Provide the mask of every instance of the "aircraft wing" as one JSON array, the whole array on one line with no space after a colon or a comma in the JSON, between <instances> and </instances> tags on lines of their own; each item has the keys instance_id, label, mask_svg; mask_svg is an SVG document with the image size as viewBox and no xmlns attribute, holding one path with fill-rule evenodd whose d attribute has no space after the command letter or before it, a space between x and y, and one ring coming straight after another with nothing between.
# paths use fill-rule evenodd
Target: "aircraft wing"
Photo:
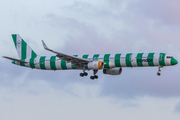
<instances>
[{"instance_id":1,"label":"aircraft wing","mask_svg":"<svg viewBox=\"0 0 180 120\"><path fill-rule=\"evenodd\" d=\"M65 61L73 63L73 65L77 68L82 68L84 64L86 64L93 61L90 60L81 58L73 56L58 52L54 51L53 50L48 48L42 39L42 42L44 49L54 53L58 55L55 55L61 59L65 60Z\"/></svg>"},{"instance_id":2,"label":"aircraft wing","mask_svg":"<svg viewBox=\"0 0 180 120\"><path fill-rule=\"evenodd\" d=\"M15 61L23 63L27 63L29 62L23 61L18 59L5 56L2 57L8 59Z\"/></svg>"}]
</instances>

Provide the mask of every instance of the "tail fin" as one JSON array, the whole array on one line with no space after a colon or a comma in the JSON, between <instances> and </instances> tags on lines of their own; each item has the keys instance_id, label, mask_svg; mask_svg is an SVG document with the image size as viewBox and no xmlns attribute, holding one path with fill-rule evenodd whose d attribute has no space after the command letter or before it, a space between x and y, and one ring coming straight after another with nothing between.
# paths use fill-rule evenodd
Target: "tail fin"
<instances>
[{"instance_id":1,"label":"tail fin","mask_svg":"<svg viewBox=\"0 0 180 120\"><path fill-rule=\"evenodd\" d=\"M21 59L19 60L24 60L28 58L33 58L37 57L37 55L31 48L21 37L19 34L12 34L12 36L14 43L16 49L19 57Z\"/></svg>"}]
</instances>

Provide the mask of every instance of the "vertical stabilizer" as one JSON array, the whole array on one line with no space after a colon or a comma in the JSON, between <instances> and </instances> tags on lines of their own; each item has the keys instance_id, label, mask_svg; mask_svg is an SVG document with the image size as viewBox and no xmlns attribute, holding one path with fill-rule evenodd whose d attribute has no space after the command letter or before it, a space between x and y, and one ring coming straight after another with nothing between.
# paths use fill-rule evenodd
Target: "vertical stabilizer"
<instances>
[{"instance_id":1,"label":"vertical stabilizer","mask_svg":"<svg viewBox=\"0 0 180 120\"><path fill-rule=\"evenodd\" d=\"M37 55L31 48L21 37L19 34L12 34L12 36L14 43L16 49L19 57L21 60L24 60L28 58L33 58L37 57Z\"/></svg>"}]
</instances>

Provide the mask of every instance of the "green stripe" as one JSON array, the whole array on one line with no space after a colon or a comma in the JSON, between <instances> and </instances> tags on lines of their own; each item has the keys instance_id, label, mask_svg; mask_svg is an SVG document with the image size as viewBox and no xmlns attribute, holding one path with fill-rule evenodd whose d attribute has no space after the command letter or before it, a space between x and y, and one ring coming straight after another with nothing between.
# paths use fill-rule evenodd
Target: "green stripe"
<instances>
[{"instance_id":1,"label":"green stripe","mask_svg":"<svg viewBox=\"0 0 180 120\"><path fill-rule=\"evenodd\" d=\"M40 59L39 64L41 69L46 69L45 64L45 60L46 56L44 56L40 57Z\"/></svg>"},{"instance_id":2,"label":"green stripe","mask_svg":"<svg viewBox=\"0 0 180 120\"><path fill-rule=\"evenodd\" d=\"M20 66L25 66L25 63L20 62ZM25 61L25 59L20 59L23 61Z\"/></svg>"},{"instance_id":3,"label":"green stripe","mask_svg":"<svg viewBox=\"0 0 180 120\"><path fill-rule=\"evenodd\" d=\"M12 36L14 43L16 49L17 47L17 41L16 43L17 39L17 35L15 34L13 34Z\"/></svg>"},{"instance_id":4,"label":"green stripe","mask_svg":"<svg viewBox=\"0 0 180 120\"><path fill-rule=\"evenodd\" d=\"M148 65L150 66L154 66L153 57L154 59L154 53L149 53L148 56L147 60L148 58Z\"/></svg>"},{"instance_id":5,"label":"green stripe","mask_svg":"<svg viewBox=\"0 0 180 120\"><path fill-rule=\"evenodd\" d=\"M29 60L30 66L31 68L35 68L34 59L35 58L30 58L30 62Z\"/></svg>"},{"instance_id":6,"label":"green stripe","mask_svg":"<svg viewBox=\"0 0 180 120\"><path fill-rule=\"evenodd\" d=\"M171 65L173 65L174 59L175 58L171 58L170 63L171 61Z\"/></svg>"},{"instance_id":7,"label":"green stripe","mask_svg":"<svg viewBox=\"0 0 180 120\"><path fill-rule=\"evenodd\" d=\"M52 70L57 70L56 67L56 56L51 56L50 61L50 66Z\"/></svg>"},{"instance_id":8,"label":"green stripe","mask_svg":"<svg viewBox=\"0 0 180 120\"><path fill-rule=\"evenodd\" d=\"M139 67L143 66L142 59L143 53L138 53L136 59L137 60L137 64Z\"/></svg>"},{"instance_id":9,"label":"green stripe","mask_svg":"<svg viewBox=\"0 0 180 120\"><path fill-rule=\"evenodd\" d=\"M14 61L11 62L14 64L16 64L16 62Z\"/></svg>"},{"instance_id":10,"label":"green stripe","mask_svg":"<svg viewBox=\"0 0 180 120\"><path fill-rule=\"evenodd\" d=\"M61 68L63 69L67 69L66 65L66 61L62 59L61 60Z\"/></svg>"},{"instance_id":11,"label":"green stripe","mask_svg":"<svg viewBox=\"0 0 180 120\"><path fill-rule=\"evenodd\" d=\"M115 57L115 66L117 67L121 67L120 60L120 58L121 54L116 54Z\"/></svg>"},{"instance_id":12,"label":"green stripe","mask_svg":"<svg viewBox=\"0 0 180 120\"><path fill-rule=\"evenodd\" d=\"M178 62L176 59L172 58L171 58L170 62L171 60L171 65L175 65L179 63Z\"/></svg>"},{"instance_id":13,"label":"green stripe","mask_svg":"<svg viewBox=\"0 0 180 120\"><path fill-rule=\"evenodd\" d=\"M26 57L26 51L27 45L22 38L22 42L21 45L22 43L21 48L21 59L24 59L25 61Z\"/></svg>"},{"instance_id":14,"label":"green stripe","mask_svg":"<svg viewBox=\"0 0 180 120\"><path fill-rule=\"evenodd\" d=\"M36 58L37 56L37 54L32 50L31 54L31 58Z\"/></svg>"},{"instance_id":15,"label":"green stripe","mask_svg":"<svg viewBox=\"0 0 180 120\"><path fill-rule=\"evenodd\" d=\"M106 63L104 66L104 68L109 68L109 60L110 54L105 54L104 57L104 63Z\"/></svg>"},{"instance_id":16,"label":"green stripe","mask_svg":"<svg viewBox=\"0 0 180 120\"><path fill-rule=\"evenodd\" d=\"M72 64L71 63L72 69L78 69ZM72 56L78 57L78 55L74 55Z\"/></svg>"},{"instance_id":17,"label":"green stripe","mask_svg":"<svg viewBox=\"0 0 180 120\"><path fill-rule=\"evenodd\" d=\"M160 53L159 60L159 65L161 66L165 66L165 55L167 54L163 53Z\"/></svg>"},{"instance_id":18,"label":"green stripe","mask_svg":"<svg viewBox=\"0 0 180 120\"><path fill-rule=\"evenodd\" d=\"M77 69L73 64L72 65L72 69Z\"/></svg>"},{"instance_id":19,"label":"green stripe","mask_svg":"<svg viewBox=\"0 0 180 120\"><path fill-rule=\"evenodd\" d=\"M131 60L132 53L128 53L126 56L126 66L128 67L132 67Z\"/></svg>"},{"instance_id":20,"label":"green stripe","mask_svg":"<svg viewBox=\"0 0 180 120\"><path fill-rule=\"evenodd\" d=\"M89 55L83 55L83 57L81 58L87 59Z\"/></svg>"},{"instance_id":21,"label":"green stripe","mask_svg":"<svg viewBox=\"0 0 180 120\"><path fill-rule=\"evenodd\" d=\"M95 54L93 57L93 61L99 60L98 59L100 54Z\"/></svg>"}]
</instances>

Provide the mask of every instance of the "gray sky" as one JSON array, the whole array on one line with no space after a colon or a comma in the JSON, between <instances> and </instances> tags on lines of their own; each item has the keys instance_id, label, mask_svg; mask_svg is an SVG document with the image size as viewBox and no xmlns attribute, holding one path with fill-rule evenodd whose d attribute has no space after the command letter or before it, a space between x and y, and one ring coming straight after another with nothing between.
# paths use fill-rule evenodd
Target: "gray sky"
<instances>
[{"instance_id":1,"label":"gray sky","mask_svg":"<svg viewBox=\"0 0 180 120\"><path fill-rule=\"evenodd\" d=\"M43 39L49 47L57 51L69 54L120 53L133 52L164 52L174 56L178 60L180 60L180 39L180 15L179 0L175 0L171 1L167 0L109 0L58 0L32 0L30 1L16 0L1 1L0 8L0 13L1 17L0 22L0 49L1 47L0 56L6 55L11 57L18 58L11 36L11 34L16 33L20 34L24 39L33 49L37 53L41 55L54 55L54 54L44 50L40 41ZM171 67L163 67L161 78L156 75L158 68L123 68L122 74L118 76L103 75L102 71L98 71L99 79L92 82L88 77L81 78L78 74L82 71L48 71L34 70L13 65L11 61L0 58L0 113L1 119L6 120L16 119L21 120L47 120L51 119L56 120L62 119L66 120L75 119L97 120L101 119L108 120L116 120L123 119L130 120L134 119L141 120L153 120L160 119L167 120L171 119L176 120L180 120L180 96L179 65ZM89 76L93 73L90 70Z\"/></svg>"}]
</instances>

